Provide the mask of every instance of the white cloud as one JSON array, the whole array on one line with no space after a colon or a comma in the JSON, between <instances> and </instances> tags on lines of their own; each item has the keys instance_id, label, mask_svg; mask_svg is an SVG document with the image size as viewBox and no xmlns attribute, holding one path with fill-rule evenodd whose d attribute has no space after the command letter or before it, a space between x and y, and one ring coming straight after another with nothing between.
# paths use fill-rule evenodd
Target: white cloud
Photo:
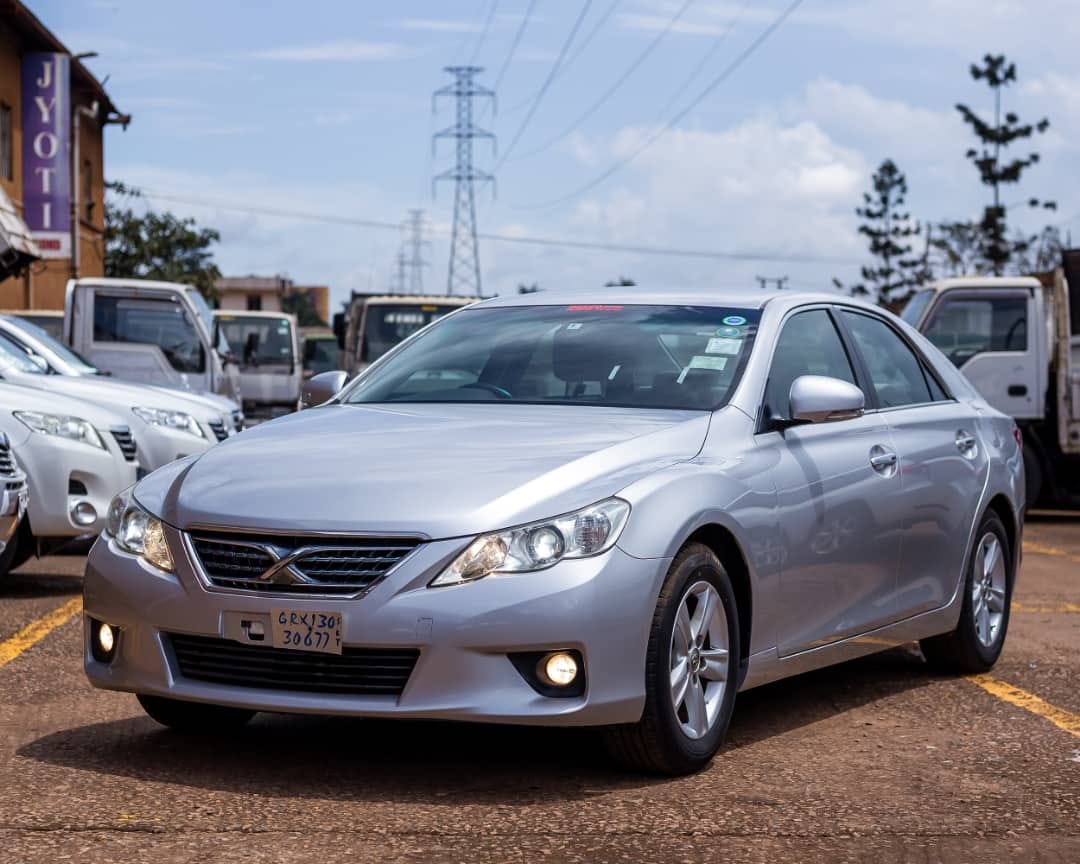
<instances>
[{"instance_id":1,"label":"white cloud","mask_svg":"<svg viewBox=\"0 0 1080 864\"><path fill-rule=\"evenodd\" d=\"M336 110L338 111L321 112L316 114L314 119L317 126L336 127L347 125L353 118L353 113L346 110Z\"/></svg>"},{"instance_id":2,"label":"white cloud","mask_svg":"<svg viewBox=\"0 0 1080 864\"><path fill-rule=\"evenodd\" d=\"M479 32L481 28L477 22L462 20L415 18L409 18L394 22L394 26L404 30L461 33L468 33Z\"/></svg>"},{"instance_id":3,"label":"white cloud","mask_svg":"<svg viewBox=\"0 0 1080 864\"><path fill-rule=\"evenodd\" d=\"M371 42L355 40L335 40L298 46L267 49L250 53L248 56L254 59L286 61L291 62L313 62L336 61L344 62L390 60L412 56L412 52L399 43L389 42Z\"/></svg>"}]
</instances>

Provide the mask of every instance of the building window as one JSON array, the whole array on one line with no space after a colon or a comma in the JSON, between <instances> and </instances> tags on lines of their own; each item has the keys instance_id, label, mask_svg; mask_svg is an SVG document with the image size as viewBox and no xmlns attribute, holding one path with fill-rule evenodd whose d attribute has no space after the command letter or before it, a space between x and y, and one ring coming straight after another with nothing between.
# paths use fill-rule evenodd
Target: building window
<instances>
[{"instance_id":1,"label":"building window","mask_svg":"<svg viewBox=\"0 0 1080 864\"><path fill-rule=\"evenodd\" d=\"M0 179L11 181L14 176L13 153L13 129L12 110L10 106L4 103L0 103Z\"/></svg>"},{"instance_id":2,"label":"building window","mask_svg":"<svg viewBox=\"0 0 1080 864\"><path fill-rule=\"evenodd\" d=\"M81 218L88 223L92 223L95 204L93 197L93 170L91 160L84 160L82 164L81 177Z\"/></svg>"},{"instance_id":3,"label":"building window","mask_svg":"<svg viewBox=\"0 0 1080 864\"><path fill-rule=\"evenodd\" d=\"M262 307L262 298L260 294L249 294L246 298L247 311L261 311Z\"/></svg>"}]
</instances>

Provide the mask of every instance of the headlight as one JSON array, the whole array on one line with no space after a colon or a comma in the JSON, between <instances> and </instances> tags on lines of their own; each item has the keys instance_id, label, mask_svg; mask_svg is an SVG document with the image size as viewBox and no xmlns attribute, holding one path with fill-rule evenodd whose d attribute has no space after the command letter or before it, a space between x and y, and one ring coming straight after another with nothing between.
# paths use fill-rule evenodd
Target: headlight
<instances>
[{"instance_id":1,"label":"headlight","mask_svg":"<svg viewBox=\"0 0 1080 864\"><path fill-rule=\"evenodd\" d=\"M27 411L14 411L14 417L35 432L81 442L105 450L106 445L93 425L81 418Z\"/></svg>"},{"instance_id":2,"label":"headlight","mask_svg":"<svg viewBox=\"0 0 1080 864\"><path fill-rule=\"evenodd\" d=\"M115 497L109 507L106 524L106 533L112 536L120 548L132 554L138 555L159 569L171 572L173 568L173 562L166 540L161 520L145 511L134 499L129 488Z\"/></svg>"},{"instance_id":3,"label":"headlight","mask_svg":"<svg viewBox=\"0 0 1080 864\"><path fill-rule=\"evenodd\" d=\"M145 407L132 407L133 413L145 422L152 425L189 433L197 437L204 438L205 434L195 418L184 412Z\"/></svg>"},{"instance_id":4,"label":"headlight","mask_svg":"<svg viewBox=\"0 0 1080 864\"><path fill-rule=\"evenodd\" d=\"M580 510L548 520L479 536L440 574L430 583L430 587L453 585L478 579L493 573L520 573L546 569L564 559L584 558L603 553L616 543L630 512L630 504L618 498L611 498Z\"/></svg>"}]
</instances>

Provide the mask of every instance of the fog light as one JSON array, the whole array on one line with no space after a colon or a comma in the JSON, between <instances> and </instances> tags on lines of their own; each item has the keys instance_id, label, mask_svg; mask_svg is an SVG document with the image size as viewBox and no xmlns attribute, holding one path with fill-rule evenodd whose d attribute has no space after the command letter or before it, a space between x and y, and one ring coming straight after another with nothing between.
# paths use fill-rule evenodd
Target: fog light
<instances>
[{"instance_id":1,"label":"fog light","mask_svg":"<svg viewBox=\"0 0 1080 864\"><path fill-rule=\"evenodd\" d=\"M91 653L95 660L105 663L111 662L115 656L119 632L118 628L95 619L91 619L90 637L91 645Z\"/></svg>"},{"instance_id":2,"label":"fog light","mask_svg":"<svg viewBox=\"0 0 1080 864\"><path fill-rule=\"evenodd\" d=\"M97 520L98 516L96 509L88 502L82 501L73 505L70 509L70 515L75 524L82 527L87 527L93 524Z\"/></svg>"},{"instance_id":3,"label":"fog light","mask_svg":"<svg viewBox=\"0 0 1080 864\"><path fill-rule=\"evenodd\" d=\"M539 672L541 678L547 683L554 686L565 687L573 683L578 674L578 664L573 656L565 652L558 652L546 656L541 662Z\"/></svg>"}]
</instances>

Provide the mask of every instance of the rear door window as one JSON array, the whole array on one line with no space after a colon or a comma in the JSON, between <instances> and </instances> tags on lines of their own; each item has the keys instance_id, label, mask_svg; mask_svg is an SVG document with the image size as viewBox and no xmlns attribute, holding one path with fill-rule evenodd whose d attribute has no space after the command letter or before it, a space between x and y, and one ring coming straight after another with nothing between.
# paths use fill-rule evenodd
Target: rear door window
<instances>
[{"instance_id":1,"label":"rear door window","mask_svg":"<svg viewBox=\"0 0 1080 864\"><path fill-rule=\"evenodd\" d=\"M844 310L842 315L867 369L881 408L893 408L935 401L921 361L895 330L883 320L875 316Z\"/></svg>"}]
</instances>

